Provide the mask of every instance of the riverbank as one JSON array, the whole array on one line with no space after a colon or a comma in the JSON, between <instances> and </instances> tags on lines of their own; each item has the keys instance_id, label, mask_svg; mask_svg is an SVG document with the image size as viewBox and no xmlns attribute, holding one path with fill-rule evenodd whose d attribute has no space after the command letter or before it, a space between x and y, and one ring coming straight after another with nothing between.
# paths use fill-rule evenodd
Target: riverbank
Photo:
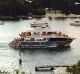
<instances>
[{"instance_id":1,"label":"riverbank","mask_svg":"<svg viewBox=\"0 0 80 74\"><path fill-rule=\"evenodd\" d=\"M0 70L0 74L32 74L30 72L26 72L21 70L14 70L10 71L2 69Z\"/></svg>"},{"instance_id":2,"label":"riverbank","mask_svg":"<svg viewBox=\"0 0 80 74\"><path fill-rule=\"evenodd\" d=\"M45 15L34 15L30 16L18 16L14 17L10 16L0 16L0 20L7 21L5 20L9 21L7 20L13 21L17 21L23 19L28 19L37 18L37 19L45 17Z\"/></svg>"},{"instance_id":3,"label":"riverbank","mask_svg":"<svg viewBox=\"0 0 80 74\"><path fill-rule=\"evenodd\" d=\"M46 15L35 15L23 16L24 15L12 17L13 16L0 16L0 20L4 20L3 21L7 20L8 22L8 20L11 21L17 21L23 19L30 19L34 18L38 19L42 18L47 17L51 19L53 18L58 19L73 18L80 18L80 15L71 14L67 15L63 14L60 12L56 12L56 13L53 11L46 11Z\"/></svg>"},{"instance_id":4,"label":"riverbank","mask_svg":"<svg viewBox=\"0 0 80 74\"><path fill-rule=\"evenodd\" d=\"M72 14L67 15L63 14L59 11L56 12L52 11L46 11L46 16L48 17L61 18L80 18L80 15Z\"/></svg>"}]
</instances>

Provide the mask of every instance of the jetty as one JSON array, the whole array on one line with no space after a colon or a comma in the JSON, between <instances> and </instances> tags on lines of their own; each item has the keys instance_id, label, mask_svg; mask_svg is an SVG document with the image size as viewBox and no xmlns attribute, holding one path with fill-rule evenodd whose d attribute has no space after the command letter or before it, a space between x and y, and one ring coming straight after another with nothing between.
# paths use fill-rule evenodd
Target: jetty
<instances>
[{"instance_id":1,"label":"jetty","mask_svg":"<svg viewBox=\"0 0 80 74\"><path fill-rule=\"evenodd\" d=\"M35 66L35 70L36 72L39 71L52 71L60 67L66 67L66 68L71 66L67 65L43 65L41 66Z\"/></svg>"}]
</instances>

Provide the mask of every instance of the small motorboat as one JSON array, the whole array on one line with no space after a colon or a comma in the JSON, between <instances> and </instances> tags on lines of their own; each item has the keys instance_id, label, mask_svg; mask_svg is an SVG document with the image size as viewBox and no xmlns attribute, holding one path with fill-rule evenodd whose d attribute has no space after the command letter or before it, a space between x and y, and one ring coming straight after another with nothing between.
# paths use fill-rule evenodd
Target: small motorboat
<instances>
[{"instance_id":1,"label":"small motorboat","mask_svg":"<svg viewBox=\"0 0 80 74\"><path fill-rule=\"evenodd\" d=\"M48 27L48 23L44 22L40 23L41 22L33 22L32 24L31 22L31 27L42 27L42 29L45 25L46 26Z\"/></svg>"},{"instance_id":2,"label":"small motorboat","mask_svg":"<svg viewBox=\"0 0 80 74\"><path fill-rule=\"evenodd\" d=\"M2 21L0 21L0 25L4 25L4 22Z\"/></svg>"},{"instance_id":3,"label":"small motorboat","mask_svg":"<svg viewBox=\"0 0 80 74\"><path fill-rule=\"evenodd\" d=\"M52 20L52 17L50 15L49 18L48 16L49 20Z\"/></svg>"},{"instance_id":4,"label":"small motorboat","mask_svg":"<svg viewBox=\"0 0 80 74\"><path fill-rule=\"evenodd\" d=\"M72 23L70 23L70 25L75 26L80 26L80 21L76 21Z\"/></svg>"}]
</instances>

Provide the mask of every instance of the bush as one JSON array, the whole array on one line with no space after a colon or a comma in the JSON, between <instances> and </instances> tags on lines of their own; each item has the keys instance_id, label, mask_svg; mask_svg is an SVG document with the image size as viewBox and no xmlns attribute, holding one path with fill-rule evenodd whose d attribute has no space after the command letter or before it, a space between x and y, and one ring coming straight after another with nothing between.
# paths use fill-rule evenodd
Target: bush
<instances>
[{"instance_id":1,"label":"bush","mask_svg":"<svg viewBox=\"0 0 80 74\"><path fill-rule=\"evenodd\" d=\"M78 61L77 64L73 64L72 66L66 68L68 69L66 69L67 71L68 72L71 74L80 74L80 61Z\"/></svg>"}]
</instances>

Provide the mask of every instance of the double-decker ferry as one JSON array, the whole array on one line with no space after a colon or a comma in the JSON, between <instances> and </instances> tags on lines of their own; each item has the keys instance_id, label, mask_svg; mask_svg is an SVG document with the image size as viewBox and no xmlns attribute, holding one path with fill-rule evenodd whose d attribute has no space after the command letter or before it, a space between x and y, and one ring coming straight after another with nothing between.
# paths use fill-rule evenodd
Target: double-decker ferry
<instances>
[{"instance_id":1,"label":"double-decker ferry","mask_svg":"<svg viewBox=\"0 0 80 74\"><path fill-rule=\"evenodd\" d=\"M21 35L20 33L18 38L14 38L14 40L9 43L10 47L23 49L27 49L32 48L30 49L35 48L48 48L61 47L65 47L70 46L70 43L75 39L73 38L72 38L67 35L62 33L63 32L51 31L51 30L48 24L49 23L39 23L39 26L38 23L33 23L35 24L30 24L32 25L30 26L34 28L34 30L28 30L24 32L22 32Z\"/></svg>"}]
</instances>

